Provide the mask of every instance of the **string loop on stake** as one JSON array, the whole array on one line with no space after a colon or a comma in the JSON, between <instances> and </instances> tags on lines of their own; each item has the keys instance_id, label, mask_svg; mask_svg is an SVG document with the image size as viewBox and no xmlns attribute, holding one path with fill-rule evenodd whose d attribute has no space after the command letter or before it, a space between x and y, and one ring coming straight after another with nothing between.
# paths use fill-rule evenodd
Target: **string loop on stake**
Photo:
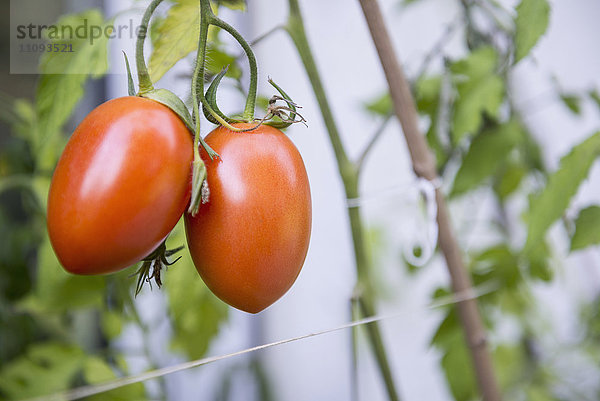
<instances>
[{"instance_id":1,"label":"string loop on stake","mask_svg":"<svg viewBox=\"0 0 600 401\"><path fill-rule=\"evenodd\" d=\"M425 202L425 213L423 225L424 229L416 230L416 238L412 243L405 241L403 253L406 260L411 264L418 267L424 266L431 258L435 252L437 245L438 236L437 211L436 191L439 187L440 183L435 183L423 178L417 178L417 187ZM417 246L421 251L420 255L415 255L414 250Z\"/></svg>"},{"instance_id":2,"label":"string loop on stake","mask_svg":"<svg viewBox=\"0 0 600 401\"><path fill-rule=\"evenodd\" d=\"M407 203L411 207L417 208L420 200L424 201L423 213L410 213L404 221L406 221L405 227L410 227L410 237L402 240L402 252L406 261L412 265L420 267L425 265L435 253L438 237L436 191L441 188L442 182L438 177L433 180L418 177L412 183L394 186L383 190L356 198L347 199L347 208L353 208L360 207L376 201L388 200L396 203L401 202ZM420 254L416 256L414 250L420 248Z\"/></svg>"},{"instance_id":3,"label":"string loop on stake","mask_svg":"<svg viewBox=\"0 0 600 401\"><path fill-rule=\"evenodd\" d=\"M213 363L222 360L277 346L331 333L367 324L395 318L411 313L409 312L373 316L348 323L332 328L265 344L235 352L218 356L204 358L150 371L137 375L117 379L96 385L85 386L49 395L32 398L22 401L72 401L113 390L130 385L154 379L174 373ZM498 288L498 284L494 282L489 282L466 291L443 297L428 305L424 309L431 310L474 299L493 292Z\"/></svg>"}]
</instances>

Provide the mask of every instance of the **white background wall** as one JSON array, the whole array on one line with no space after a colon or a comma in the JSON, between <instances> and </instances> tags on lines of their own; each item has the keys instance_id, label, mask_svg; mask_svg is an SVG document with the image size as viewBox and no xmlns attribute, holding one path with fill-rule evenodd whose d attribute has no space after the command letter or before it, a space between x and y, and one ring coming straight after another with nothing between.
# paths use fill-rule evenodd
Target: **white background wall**
<instances>
[{"instance_id":1,"label":"white background wall","mask_svg":"<svg viewBox=\"0 0 600 401\"><path fill-rule=\"evenodd\" d=\"M320 113L297 54L286 35L280 32L256 47L261 93L273 93L266 81L269 75L302 106L310 128L297 125L288 130L303 156L311 183L313 199L313 232L308 257L296 284L281 300L256 317L232 310L230 324L210 350L211 355L235 351L249 346L334 327L350 320L349 300L355 280L351 243L342 186ZM438 366L439 355L428 344L441 314L426 307L433 289L448 282L444 264L437 259L420 276L407 276L398 251L420 230L411 169L398 123L392 122L376 146L366 166L361 190L374 199L365 204L365 220L370 227L381 229L387 234L376 276L387 288L380 310L384 313L401 313L400 317L385 321L382 325L389 357L403 400L449 400L449 394ZM551 75L555 75L566 90L574 91L600 87L600 54L596 40L600 35L600 3L594 0L554 1L550 30L533 53L535 58L520 63L513 88L517 101L534 106L527 120L544 149L546 163L552 170L570 147L600 127L598 109L586 102L583 108L584 118L573 118L551 93ZM385 90L383 75L357 1L301 1L308 35L349 154L356 157L379 123L361 111L362 103ZM261 352L279 400L351 400L351 331L345 330ZM456 2L441 0L422 0L416 5L402 11L397 1L381 1L395 44L409 76L413 75L430 48L459 13ZM558 277L553 286L536 288L541 304L558 329L555 339L559 344L574 341L577 328L573 315L581 301L590 300L600 287L599 257L598 249L569 256L565 265L556 266ZM251 39L286 21L287 1L250 0L248 15L225 11L222 16ZM171 397L178 400L210 400L212 384L230 364L220 362L167 378ZM486 219L491 206L468 198L452 208L455 225L466 240L465 246L474 247L486 241L476 223ZM385 393L370 353L362 336L358 370L359 400L386 400ZM600 171L597 165L575 201L577 207L600 201ZM134 55L131 43L123 42L113 48L113 71L123 72L120 49ZM110 82L109 97L125 95L124 76L115 75ZM464 54L459 34L445 47L445 54L454 58ZM160 83L185 97L187 88L171 77ZM109 15L128 6L126 1L109 0ZM566 255L566 243L557 230L551 233L558 241L557 253ZM157 350L161 364L173 364L179 359ZM405 190L386 195L381 190L397 186ZM221 102L242 102L224 92ZM244 399L246 390L242 384L235 399ZM179 63L180 70L189 69L189 62ZM160 304L160 297L150 297Z\"/></svg>"}]
</instances>

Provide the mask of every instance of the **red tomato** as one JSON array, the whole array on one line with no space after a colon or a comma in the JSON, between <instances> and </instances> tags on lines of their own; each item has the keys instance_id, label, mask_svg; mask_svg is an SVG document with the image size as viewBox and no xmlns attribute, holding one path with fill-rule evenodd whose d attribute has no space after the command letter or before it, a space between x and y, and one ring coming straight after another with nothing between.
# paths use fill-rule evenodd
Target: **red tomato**
<instances>
[{"instance_id":1,"label":"red tomato","mask_svg":"<svg viewBox=\"0 0 600 401\"><path fill-rule=\"evenodd\" d=\"M311 195L306 171L300 155L292 142L278 129L268 126L262 126L253 131L238 133L219 126L206 137L206 142L221 156L221 160L210 160L204 151L202 155L207 167L207 177L210 193L209 203L201 205L197 216L185 215L187 241L195 266L208 287L221 299L231 305L246 312L255 313L259 312L278 300L294 283L303 265L309 245L311 226ZM248 128L252 124L236 124L237 127Z\"/></svg>"},{"instance_id":2,"label":"red tomato","mask_svg":"<svg viewBox=\"0 0 600 401\"><path fill-rule=\"evenodd\" d=\"M139 97L123 97L106 102L95 109L81 122L70 139L56 167L49 192L47 225L52 245L59 260L67 271L78 274L99 274L113 272L134 264L150 254L166 237L183 213L190 198L191 164L193 157L193 141L187 128L175 113L157 102Z\"/></svg>"}]
</instances>

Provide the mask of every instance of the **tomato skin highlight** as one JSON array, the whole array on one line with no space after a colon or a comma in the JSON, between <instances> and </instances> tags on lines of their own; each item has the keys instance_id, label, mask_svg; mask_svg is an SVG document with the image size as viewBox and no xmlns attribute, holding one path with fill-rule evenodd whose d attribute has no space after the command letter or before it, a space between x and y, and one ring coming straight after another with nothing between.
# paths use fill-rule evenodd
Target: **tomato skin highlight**
<instances>
[{"instance_id":1,"label":"tomato skin highlight","mask_svg":"<svg viewBox=\"0 0 600 401\"><path fill-rule=\"evenodd\" d=\"M52 246L61 264L68 272L85 275L111 273L132 265L149 255L166 237L184 212L190 197L191 165L193 158L193 142L189 131L176 114L165 106L151 100L138 97L124 97L111 100L97 107L79 125L69 140L54 172L49 194L47 226Z\"/></svg>"},{"instance_id":2,"label":"tomato skin highlight","mask_svg":"<svg viewBox=\"0 0 600 401\"><path fill-rule=\"evenodd\" d=\"M211 161L205 152L200 152L207 168L207 179L210 192L209 202L200 206L198 214L194 217L186 213L185 218L187 242L194 263L200 275L209 288L221 299L235 308L251 313L258 313L283 296L295 281L300 272L308 250L312 220L311 194L307 174L300 154L290 139L277 129L269 126L262 126L251 132L235 132L219 126L206 137L206 142L222 157ZM253 124L235 124L236 128L249 128Z\"/></svg>"}]
</instances>

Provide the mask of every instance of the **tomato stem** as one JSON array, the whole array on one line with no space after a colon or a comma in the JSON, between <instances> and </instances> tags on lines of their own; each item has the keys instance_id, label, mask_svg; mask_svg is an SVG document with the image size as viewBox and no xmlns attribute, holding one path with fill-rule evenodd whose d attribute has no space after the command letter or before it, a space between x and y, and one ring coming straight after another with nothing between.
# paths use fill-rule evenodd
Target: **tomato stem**
<instances>
[{"instance_id":1,"label":"tomato stem","mask_svg":"<svg viewBox=\"0 0 600 401\"><path fill-rule=\"evenodd\" d=\"M188 213L195 215L198 211L200 206L203 201L202 192L204 187L208 192L206 181L206 168L204 163L200 156L199 149L201 144L212 160L219 155L211 149L202 138L200 134L200 103L218 120L220 117L210 106L204 96L204 67L206 55L206 47L211 16L213 15L209 0L200 0L200 30L196 64L192 78L192 85L191 90L195 125L194 140L194 158L192 172L192 193Z\"/></svg>"},{"instance_id":2,"label":"tomato stem","mask_svg":"<svg viewBox=\"0 0 600 401\"><path fill-rule=\"evenodd\" d=\"M206 50L208 38L208 30L211 23L215 17L213 13L209 0L200 0L200 31L195 70L192 77L192 99L194 110L194 117L196 122L195 145L201 144L212 158L217 155L206 144L201 137L199 124L200 118L200 114L199 107L201 103L210 115L222 125L232 130L237 131L235 127L232 126L215 111L205 97L204 90L205 63L206 57Z\"/></svg>"},{"instance_id":3,"label":"tomato stem","mask_svg":"<svg viewBox=\"0 0 600 401\"><path fill-rule=\"evenodd\" d=\"M200 157L198 148L199 144L205 145L200 135L200 115L199 104L201 100L204 104L204 66L206 51L206 46L208 35L209 19L207 13L213 13L210 9L210 4L208 0L200 0L200 31L195 70L192 76L192 85L191 89L192 95L193 111L195 123L194 159L195 163Z\"/></svg>"},{"instance_id":4,"label":"tomato stem","mask_svg":"<svg viewBox=\"0 0 600 401\"><path fill-rule=\"evenodd\" d=\"M249 62L250 70L250 85L243 116L244 121L252 121L254 117L254 111L256 102L257 90L257 64L255 56L250 46L242 36L231 26L214 15L209 0L200 0L200 33L196 63L196 67L192 79L192 94L195 110L201 104L208 113L220 124L233 131L241 131L233 126L216 110L212 107L206 98L204 92L204 82L206 53L206 49L208 38L208 29L210 25L216 26L228 32L239 43L246 53ZM202 139L197 140L205 147Z\"/></svg>"},{"instance_id":5,"label":"tomato stem","mask_svg":"<svg viewBox=\"0 0 600 401\"><path fill-rule=\"evenodd\" d=\"M152 91L154 88L146 64L144 56L144 43L146 38L151 17L158 6L163 0L153 0L144 13L141 23L138 34L136 46L136 63L138 75L139 87L139 95Z\"/></svg>"},{"instance_id":6,"label":"tomato stem","mask_svg":"<svg viewBox=\"0 0 600 401\"><path fill-rule=\"evenodd\" d=\"M250 70L250 81L247 99L244 111L243 118L247 121L253 120L257 93L257 82L258 78L256 58L250 46L240 33L230 25L213 15L210 23L226 31L238 42L245 52L248 59Z\"/></svg>"}]
</instances>

